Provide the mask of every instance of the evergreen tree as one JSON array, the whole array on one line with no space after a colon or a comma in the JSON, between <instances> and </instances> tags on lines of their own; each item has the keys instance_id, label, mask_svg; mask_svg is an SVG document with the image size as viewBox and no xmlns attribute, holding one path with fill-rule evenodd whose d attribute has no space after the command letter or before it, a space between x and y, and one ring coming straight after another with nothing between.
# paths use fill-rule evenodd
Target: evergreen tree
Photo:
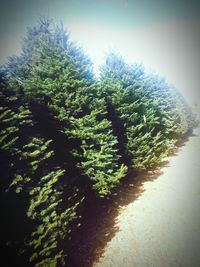
<instances>
[{"instance_id":1,"label":"evergreen tree","mask_svg":"<svg viewBox=\"0 0 200 267\"><path fill-rule=\"evenodd\" d=\"M29 28L23 44L22 53L18 56L10 57L7 63L0 69L0 129L1 167L5 175L1 180L2 206L5 211L4 225L2 233L5 250L16 252L24 255L26 266L57 266L66 265L67 251L63 251L63 243L69 243L73 236L73 232L80 226L81 213L87 193L92 190L96 193L96 197L102 197L107 196L126 174L128 166L132 166L136 170L145 170L151 168L172 151L178 141L195 126L195 121L190 109L177 90L155 75L146 73L144 67L137 64L131 65L126 63L121 56L111 53L107 57L106 64L102 66L100 80L96 81L93 75L91 62L80 47L70 41L68 33L64 30L62 25L56 26L51 20L41 19L37 27ZM23 217L25 228L20 227L21 221ZM5 232L7 220L10 224ZM19 266L24 265L19 261ZM15 208L16 212L11 211Z\"/></svg>"},{"instance_id":2,"label":"evergreen tree","mask_svg":"<svg viewBox=\"0 0 200 267\"><path fill-rule=\"evenodd\" d=\"M139 170L144 170L149 168L160 162L174 147L176 143L190 128L187 123L185 114L186 106L181 97L175 89L170 86L157 76L153 76L145 72L143 66L137 64L131 65L126 64L122 57L111 52L107 58L106 63L101 70L101 82L100 95L106 98L107 106L110 111L109 117L113 123L115 129L121 120L123 134L119 134L118 128L116 132L119 142L121 140L124 151L125 159L127 154L133 168ZM123 139L120 136L123 135Z\"/></svg>"},{"instance_id":3,"label":"evergreen tree","mask_svg":"<svg viewBox=\"0 0 200 267\"><path fill-rule=\"evenodd\" d=\"M67 35L62 28L54 27L47 21L39 26L38 32L35 28L34 31L29 30L28 41L24 45L22 58L26 58L26 54L31 59L29 62L30 67L26 77L17 76L20 71L16 70L15 80L23 80L21 86L26 97L43 105L47 105L57 119L66 125L66 129L62 130L66 135L66 137L71 139L75 138L81 140L81 144L82 152L78 152L83 161L78 164L83 171L94 183L94 188L102 195L109 193L111 188L126 174L126 167L122 165L118 167L118 162L119 156L116 149L116 139L113 135L111 125L105 118L106 111L102 99L95 98L95 94L96 87L93 81L93 76L91 70L91 62L84 54L82 50L68 40ZM104 148L108 140L107 149ZM90 160L94 157L97 160ZM105 169L102 164L107 166ZM21 66L16 68L20 70ZM31 43L30 47L26 48ZM12 65L9 62L8 66ZM19 66L21 62L19 59Z\"/></svg>"},{"instance_id":4,"label":"evergreen tree","mask_svg":"<svg viewBox=\"0 0 200 267\"><path fill-rule=\"evenodd\" d=\"M48 21L41 21L38 28L29 29L23 48L22 54L17 57L11 57L8 62L3 68L4 75L3 79L6 94L11 91L16 102L17 106L11 110L4 93L1 100L5 102L5 107L2 111L2 119L7 113L6 121L13 121L13 125L5 125L3 120L3 130L2 142L9 139L6 143L2 143L2 149L9 149L9 155L14 151L16 157L15 162L15 168L10 176L9 189L19 194L26 194L27 204L27 216L37 226L24 237L24 253L30 250L29 262L35 266L47 266L61 264L65 256L60 245L62 238L70 239L72 231L75 227L78 218L77 211L84 198L84 190L92 184L93 189L101 196L106 196L125 174L127 169L124 165L119 165L119 156L116 146L117 141L112 131L111 123L107 120L104 100L98 97L96 86L93 79L91 62L84 54L82 50L68 40L67 34L63 31L62 27L55 27ZM56 146L59 142L56 136L62 137L67 144L66 151L58 152ZM21 131L18 127L20 123L18 117L23 120L25 130ZM11 159L7 165L13 165ZM13 134L7 136L12 129ZM7 99L11 101L11 95ZM18 135L14 135L15 131Z\"/></svg>"},{"instance_id":5,"label":"evergreen tree","mask_svg":"<svg viewBox=\"0 0 200 267\"><path fill-rule=\"evenodd\" d=\"M83 201L84 197L82 193L78 194L79 190L77 186L68 181L70 176L66 174L67 170L63 168L61 164L57 165L59 163L57 154L52 148L55 141L44 138L36 126L37 122L28 106L16 97L14 92L4 86L1 81L1 92L0 96L1 108L0 112L1 124L0 149L1 147L1 168L5 176L1 183L2 186L1 191L3 210L5 210L12 204L12 209L4 214L5 225L1 234L3 242L7 244L4 248L12 257L13 249L15 250L15 255L22 254L21 258L24 262L15 257L11 263L16 265L41 266L56 266L61 264L65 256L63 250L60 246L62 239L70 239L73 229L77 227L79 223L79 216L77 212ZM18 218L19 209L25 213L20 213L22 217ZM23 230L20 226L24 219ZM66 180L68 184L63 183Z\"/></svg>"}]
</instances>

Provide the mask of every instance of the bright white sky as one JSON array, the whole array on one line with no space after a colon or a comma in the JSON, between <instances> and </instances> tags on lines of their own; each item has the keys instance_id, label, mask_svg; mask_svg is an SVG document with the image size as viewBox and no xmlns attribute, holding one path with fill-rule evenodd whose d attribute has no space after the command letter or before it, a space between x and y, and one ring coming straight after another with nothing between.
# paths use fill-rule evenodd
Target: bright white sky
<instances>
[{"instance_id":1,"label":"bright white sky","mask_svg":"<svg viewBox=\"0 0 200 267\"><path fill-rule=\"evenodd\" d=\"M102 27L99 25L93 25L81 22L72 22L68 25L68 29L70 29L72 39L77 40L84 48L94 63L94 68L96 72L98 72L98 68L104 61L106 53L109 49L113 49L122 54L127 62L136 62L143 63L146 69L152 70L158 73L162 76L166 77L167 80L178 88L190 103L198 102L200 98L200 75L200 50L200 38L199 34L200 25L200 21L194 21L190 22L186 21L174 21L176 20L162 23L156 23L150 26L130 29L122 28Z\"/></svg>"},{"instance_id":2,"label":"bright white sky","mask_svg":"<svg viewBox=\"0 0 200 267\"><path fill-rule=\"evenodd\" d=\"M71 33L71 39L79 42L84 48L93 61L96 73L99 67L104 61L105 54L109 49L113 49L122 54L128 62L142 62L146 68L154 71L165 77L181 91L189 103L198 103L200 96L200 8L199 1L170 0L166 1L162 0L83 0L37 0L33 1L25 0L2 0L1 8L0 27L0 38L1 51L0 63L5 62L6 56L20 52L21 39L25 34L27 26L34 26L40 14L48 15L58 22L62 21L64 25Z\"/></svg>"}]
</instances>

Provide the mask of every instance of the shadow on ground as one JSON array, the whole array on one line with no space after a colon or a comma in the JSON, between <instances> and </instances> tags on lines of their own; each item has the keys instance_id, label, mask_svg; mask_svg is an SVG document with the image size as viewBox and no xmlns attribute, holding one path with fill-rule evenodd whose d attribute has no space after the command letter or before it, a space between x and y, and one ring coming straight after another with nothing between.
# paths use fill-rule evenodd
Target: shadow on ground
<instances>
[{"instance_id":1,"label":"shadow on ground","mask_svg":"<svg viewBox=\"0 0 200 267\"><path fill-rule=\"evenodd\" d=\"M110 198L102 199L97 198L92 194L87 198L81 226L74 237L71 244L68 263L70 267L74 266L79 267L90 267L96 261L98 261L98 259L103 253L107 243L112 239L119 230L116 225L116 221L119 214L121 208L126 206L134 201L140 197L144 191L143 184L147 181L152 181L162 174L162 168L168 166L168 161L165 161L158 167L153 171L142 173L135 174L131 170L127 176Z\"/></svg>"},{"instance_id":2,"label":"shadow on ground","mask_svg":"<svg viewBox=\"0 0 200 267\"><path fill-rule=\"evenodd\" d=\"M67 250L70 256L67 262L67 266L72 267L92 267L94 263L98 261L105 249L107 244L115 235L119 230L117 223L117 218L120 212L121 208L125 207L129 204L140 198L145 190L143 184L148 181L153 181L163 174L163 168L169 166L169 161L167 160L161 163L153 170L141 173L136 173L130 170L128 174L123 181L115 190L110 198L98 199L91 191L89 196L87 196L85 208L82 217L81 226L75 235L71 243L71 246ZM185 136L171 155L177 155L192 134Z\"/></svg>"}]
</instances>

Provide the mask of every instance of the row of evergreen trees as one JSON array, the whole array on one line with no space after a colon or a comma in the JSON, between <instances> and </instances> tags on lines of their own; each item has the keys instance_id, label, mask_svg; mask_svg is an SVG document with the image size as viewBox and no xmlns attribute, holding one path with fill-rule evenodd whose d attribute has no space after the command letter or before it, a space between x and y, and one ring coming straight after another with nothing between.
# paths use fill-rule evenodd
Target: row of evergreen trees
<instances>
[{"instance_id":1,"label":"row of evergreen trees","mask_svg":"<svg viewBox=\"0 0 200 267\"><path fill-rule=\"evenodd\" d=\"M5 65L1 67L0 94L1 107L0 112L0 128L1 166L3 173L1 181L2 208L4 212L4 216L1 236L4 250L14 254L21 254L25 257L16 257L14 261L22 266L22 258L27 266L60 266L68 263L67 251L63 251L63 242L69 243L74 231L81 225L81 212L87 192L93 190L101 197L107 196L125 175L130 167L136 170L147 170L155 166L174 149L178 141L195 126L195 120L189 108L176 89L171 87L162 79L155 75L146 73L142 65L129 65L118 55L110 53L101 69L100 79L95 79L92 70L92 64L81 48L69 40L69 36L61 26L56 26L49 20L41 19L37 27L28 29L27 35L24 40L21 55L10 57Z\"/></svg>"}]
</instances>

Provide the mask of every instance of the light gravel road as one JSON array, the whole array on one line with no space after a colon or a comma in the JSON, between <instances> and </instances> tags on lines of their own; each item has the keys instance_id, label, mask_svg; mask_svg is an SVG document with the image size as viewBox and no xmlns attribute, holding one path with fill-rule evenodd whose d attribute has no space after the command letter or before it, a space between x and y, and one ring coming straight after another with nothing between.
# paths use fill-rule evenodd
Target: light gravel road
<instances>
[{"instance_id":1,"label":"light gravel road","mask_svg":"<svg viewBox=\"0 0 200 267\"><path fill-rule=\"evenodd\" d=\"M175 156L170 157L168 166L164 167L160 176L152 181L145 181L142 186L144 191L139 198L121 209L116 221L116 225L119 229L113 238L109 241L104 249L104 253L92 266L99 267L175 267L200 267L200 129L196 129L193 136L191 136L184 146L180 148Z\"/></svg>"}]
</instances>

